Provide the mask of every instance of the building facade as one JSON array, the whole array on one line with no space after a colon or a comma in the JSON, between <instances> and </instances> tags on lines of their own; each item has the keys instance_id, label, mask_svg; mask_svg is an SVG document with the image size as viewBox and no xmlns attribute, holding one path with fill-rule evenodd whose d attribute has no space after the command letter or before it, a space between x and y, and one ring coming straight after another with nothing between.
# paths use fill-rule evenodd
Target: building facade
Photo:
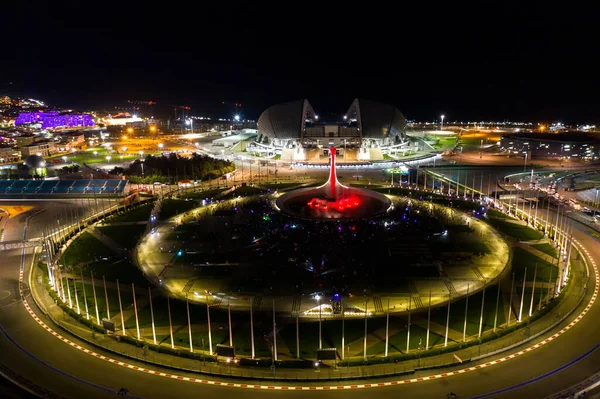
<instances>
[{"instance_id":1,"label":"building facade","mask_svg":"<svg viewBox=\"0 0 600 399\"><path fill-rule=\"evenodd\" d=\"M510 154L525 156L526 153L529 158L551 158L568 159L572 158L591 161L599 159L600 141L600 136L598 135L576 132L568 132L555 134L549 133L545 134L541 133L524 133L502 136L500 142L501 149Z\"/></svg>"},{"instance_id":2,"label":"building facade","mask_svg":"<svg viewBox=\"0 0 600 399\"><path fill-rule=\"evenodd\" d=\"M271 106L262 113L258 120L258 134L255 144L250 148L259 152L278 153L293 152L285 159L302 160L305 149L336 147L343 151L347 149L356 149L360 159L371 159L372 155L381 158L384 153L390 149L395 151L409 143L405 134L406 120L403 114L393 106L369 100L355 99L346 113L336 118L319 118L308 100L304 99Z\"/></svg>"},{"instance_id":3,"label":"building facade","mask_svg":"<svg viewBox=\"0 0 600 399\"><path fill-rule=\"evenodd\" d=\"M40 140L21 148L21 157L24 158L31 155L38 155L44 157L49 156L55 153L56 151L55 147L55 143L49 140Z\"/></svg>"}]
</instances>

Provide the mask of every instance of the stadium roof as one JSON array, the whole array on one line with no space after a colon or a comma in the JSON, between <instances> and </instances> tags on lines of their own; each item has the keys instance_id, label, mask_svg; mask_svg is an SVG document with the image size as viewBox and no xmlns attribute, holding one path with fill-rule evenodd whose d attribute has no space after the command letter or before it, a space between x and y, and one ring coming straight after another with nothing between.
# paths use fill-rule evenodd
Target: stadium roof
<instances>
[{"instance_id":1,"label":"stadium roof","mask_svg":"<svg viewBox=\"0 0 600 399\"><path fill-rule=\"evenodd\" d=\"M347 120L340 120L338 124L345 124L356 120L361 138L383 138L400 137L403 141L405 137L406 120L403 114L394 106L369 100L355 99L346 114ZM260 116L258 120L258 129L259 141L278 139L302 139L307 121L318 123L318 117L307 99L303 99L274 105L266 109Z\"/></svg>"},{"instance_id":2,"label":"stadium roof","mask_svg":"<svg viewBox=\"0 0 600 399\"><path fill-rule=\"evenodd\" d=\"M271 139L296 139L301 138L306 119L314 119L315 113L308 100L304 99L274 105L266 109L260 116L258 120L258 132L259 136L265 136Z\"/></svg>"}]
</instances>

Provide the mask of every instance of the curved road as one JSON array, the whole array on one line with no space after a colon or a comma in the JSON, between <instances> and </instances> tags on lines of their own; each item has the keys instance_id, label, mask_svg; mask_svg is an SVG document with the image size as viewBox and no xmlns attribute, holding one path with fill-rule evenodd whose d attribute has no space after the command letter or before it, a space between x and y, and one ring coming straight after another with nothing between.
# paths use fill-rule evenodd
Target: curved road
<instances>
[{"instance_id":1,"label":"curved road","mask_svg":"<svg viewBox=\"0 0 600 399\"><path fill-rule=\"evenodd\" d=\"M600 305L596 304L580 322L550 343L516 358L493 366L445 378L387 387L322 391L317 389L299 392L233 388L187 382L147 374L110 363L70 347L46 331L31 317L18 297L18 283L21 263L25 266L24 274L26 283L32 259L31 250L26 250L23 257L20 249L0 253L0 292L9 291L11 296L0 295L0 351L0 361L31 381L67 398L116 398L116 390L125 386L129 391L129 397L154 398L167 398L172 396L214 398L226 395L241 395L245 398L274 397L302 397L357 398L372 394L385 398L445 398L448 392L455 392L461 399L474 397L513 398L541 398L571 386L600 370L600 350L595 350L600 339L596 330L600 311ZM28 238L40 236L43 225L51 221L56 208L70 204L36 204L48 210L30 218ZM588 235L585 226L579 225L573 236L589 251L592 258L600 265L600 244ZM22 238L26 223L27 213L11 219L6 229L4 241ZM565 325L577 316L590 300L595 282L589 282L585 300ZM53 324L41 313L25 289L25 295L29 304L42 321L54 328ZM325 384L298 383L293 386L320 386ZM416 377L426 376L442 371L430 371ZM89 348L109 357L114 356L94 348ZM141 367L145 365L123 360ZM569 368L563 366L575 361ZM155 371L161 368L151 366ZM72 340L86 347L83 343Z\"/></svg>"}]
</instances>

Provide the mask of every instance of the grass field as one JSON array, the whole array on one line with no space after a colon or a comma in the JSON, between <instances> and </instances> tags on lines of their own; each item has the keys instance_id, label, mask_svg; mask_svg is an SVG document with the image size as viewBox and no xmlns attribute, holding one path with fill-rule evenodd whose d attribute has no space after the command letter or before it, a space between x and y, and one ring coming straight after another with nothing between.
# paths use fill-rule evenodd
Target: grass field
<instances>
[{"instance_id":1,"label":"grass field","mask_svg":"<svg viewBox=\"0 0 600 399\"><path fill-rule=\"evenodd\" d=\"M482 332L493 329L496 306L497 292L497 285L486 288L485 299L482 292L469 296L467 305L467 299L463 298L450 304L450 321L449 328L462 334L464 329L465 311L465 305L467 308L467 337L478 334L481 314L481 307L482 299L484 299L484 306ZM432 311L431 321L445 327L447 318L447 306L443 306ZM501 325L505 322L506 316L503 311L503 298L500 294L498 305L498 314L497 325Z\"/></svg>"},{"instance_id":2,"label":"grass field","mask_svg":"<svg viewBox=\"0 0 600 399\"><path fill-rule=\"evenodd\" d=\"M128 222L147 221L149 218L154 205L153 203L147 203L149 204L144 204L134 209L122 214L107 219L107 223L119 223Z\"/></svg>"},{"instance_id":3,"label":"grass field","mask_svg":"<svg viewBox=\"0 0 600 399\"><path fill-rule=\"evenodd\" d=\"M246 186L242 186L231 192L221 197L220 199L226 200L235 198L239 196L243 197L267 193L269 189L258 187Z\"/></svg>"},{"instance_id":4,"label":"grass field","mask_svg":"<svg viewBox=\"0 0 600 399\"><path fill-rule=\"evenodd\" d=\"M265 184L260 184L260 187L263 187L267 189L273 189L282 190L300 186L303 183L263 183Z\"/></svg>"},{"instance_id":5,"label":"grass field","mask_svg":"<svg viewBox=\"0 0 600 399\"><path fill-rule=\"evenodd\" d=\"M173 199L165 199L162 204L159 217L164 220L197 207L198 205L196 201L189 200Z\"/></svg>"},{"instance_id":6,"label":"grass field","mask_svg":"<svg viewBox=\"0 0 600 399\"><path fill-rule=\"evenodd\" d=\"M108 236L123 248L130 250L132 250L135 246L143 234L146 228L146 225L126 225L112 226L103 226L98 228L102 233Z\"/></svg>"},{"instance_id":7,"label":"grass field","mask_svg":"<svg viewBox=\"0 0 600 399\"><path fill-rule=\"evenodd\" d=\"M497 218L502 219L511 219L513 218L504 213L494 209L489 209L488 212L487 211L489 217Z\"/></svg>"},{"instance_id":8,"label":"grass field","mask_svg":"<svg viewBox=\"0 0 600 399\"><path fill-rule=\"evenodd\" d=\"M116 282L117 278L121 283L133 283L145 287L149 284L143 275L141 271L126 258L120 257L116 257L105 260L100 260L81 267L83 271L84 276L90 276L92 271L96 279L101 279L104 275L107 281ZM80 273L78 267L77 274Z\"/></svg>"},{"instance_id":9,"label":"grass field","mask_svg":"<svg viewBox=\"0 0 600 399\"><path fill-rule=\"evenodd\" d=\"M491 220L490 224L501 232L514 238L521 241L537 240L543 238L543 233L542 233L527 226L515 223L502 221L498 220Z\"/></svg>"},{"instance_id":10,"label":"grass field","mask_svg":"<svg viewBox=\"0 0 600 399\"><path fill-rule=\"evenodd\" d=\"M101 147L94 147L86 150L75 152L77 153L62 154L50 157L46 160L51 161L57 159L61 161L63 156L67 156L67 161L66 166L70 162L81 164L85 163L88 164L93 164L106 163L106 156L111 156L112 161L120 160L127 161L132 161L140 158L139 154L134 154L130 153L126 154L122 154L113 150L107 150ZM145 155L159 155L161 151L149 152L146 151Z\"/></svg>"},{"instance_id":11,"label":"grass field","mask_svg":"<svg viewBox=\"0 0 600 399\"><path fill-rule=\"evenodd\" d=\"M61 257L60 262L65 265L75 265L88 262L95 261L113 256L112 250L105 245L91 234L87 232L83 232L78 238L69 245Z\"/></svg>"},{"instance_id":12,"label":"grass field","mask_svg":"<svg viewBox=\"0 0 600 399\"><path fill-rule=\"evenodd\" d=\"M522 279L525 272L525 268L527 268L527 281L533 281L535 267L537 263L537 273L536 280L541 281L547 281L550 277L550 273L552 273L552 278L556 278L559 269L554 265L535 255L522 248L517 247L513 249L513 254L512 265L516 280Z\"/></svg>"},{"instance_id":13,"label":"grass field","mask_svg":"<svg viewBox=\"0 0 600 399\"><path fill-rule=\"evenodd\" d=\"M203 191L187 193L183 195L181 195L182 198L189 199L193 199L202 200L207 198L211 199L226 190L223 188L217 188L215 189L211 189Z\"/></svg>"},{"instance_id":14,"label":"grass field","mask_svg":"<svg viewBox=\"0 0 600 399\"><path fill-rule=\"evenodd\" d=\"M536 244L532 245L532 247L554 258L558 257L557 256L557 252L556 248L552 245L548 243L543 243L541 244Z\"/></svg>"}]
</instances>

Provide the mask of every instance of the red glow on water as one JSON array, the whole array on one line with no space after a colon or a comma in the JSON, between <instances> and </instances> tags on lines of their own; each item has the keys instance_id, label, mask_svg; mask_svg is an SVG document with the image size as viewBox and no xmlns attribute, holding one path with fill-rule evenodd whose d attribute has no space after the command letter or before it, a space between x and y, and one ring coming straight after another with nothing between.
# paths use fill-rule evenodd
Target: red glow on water
<instances>
[{"instance_id":1,"label":"red glow on water","mask_svg":"<svg viewBox=\"0 0 600 399\"><path fill-rule=\"evenodd\" d=\"M347 196L343 196L339 198L334 201L330 201L326 199L320 198L313 198L306 204L313 209L327 211L344 212L349 210L353 210L359 207L362 203L361 198L357 195L352 194Z\"/></svg>"}]
</instances>

